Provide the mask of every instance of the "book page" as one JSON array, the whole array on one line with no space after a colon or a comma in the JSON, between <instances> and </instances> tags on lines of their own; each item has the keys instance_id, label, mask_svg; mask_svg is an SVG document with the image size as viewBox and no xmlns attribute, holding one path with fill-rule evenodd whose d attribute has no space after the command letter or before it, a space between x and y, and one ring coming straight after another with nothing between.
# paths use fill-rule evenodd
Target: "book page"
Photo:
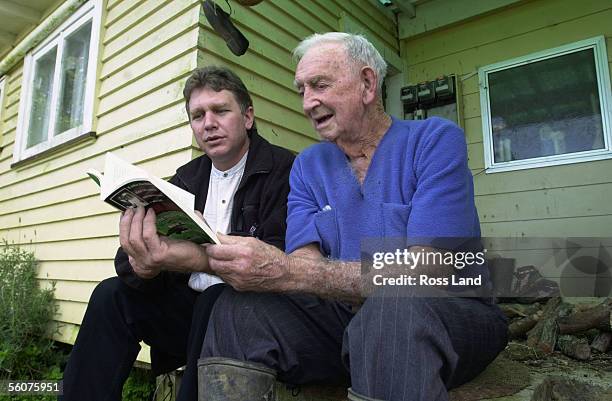
<instances>
[{"instance_id":1,"label":"book page","mask_svg":"<svg viewBox=\"0 0 612 401\"><path fill-rule=\"evenodd\" d=\"M195 206L195 195L176 186L164 180L157 177L151 176L150 179L151 183L159 188L177 204L182 208L188 210L194 210Z\"/></svg>"},{"instance_id":2,"label":"book page","mask_svg":"<svg viewBox=\"0 0 612 401\"><path fill-rule=\"evenodd\" d=\"M118 187L130 181L141 179L147 179L148 181L149 175L146 171L127 162L121 159L110 152L107 152L105 157L104 174L101 187L101 198L102 200L106 199L111 192Z\"/></svg>"},{"instance_id":3,"label":"book page","mask_svg":"<svg viewBox=\"0 0 612 401\"><path fill-rule=\"evenodd\" d=\"M195 195L176 186L168 182L155 177L151 177L152 181L151 182L159 188L170 198L193 220L202 228L213 241L215 243L220 243L214 232L206 222L195 213Z\"/></svg>"}]
</instances>

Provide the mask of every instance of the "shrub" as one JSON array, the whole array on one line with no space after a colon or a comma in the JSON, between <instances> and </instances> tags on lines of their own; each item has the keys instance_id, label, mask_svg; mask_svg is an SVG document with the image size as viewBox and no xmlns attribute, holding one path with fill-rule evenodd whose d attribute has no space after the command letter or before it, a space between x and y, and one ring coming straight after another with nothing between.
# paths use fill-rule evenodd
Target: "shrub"
<instances>
[{"instance_id":1,"label":"shrub","mask_svg":"<svg viewBox=\"0 0 612 401\"><path fill-rule=\"evenodd\" d=\"M53 289L40 289L36 277L36 270L37 264L33 254L3 240L0 244L0 379L11 379L32 380L53 379L59 371L60 358L59 353L55 352L50 330L50 323L57 310L53 297Z\"/></svg>"},{"instance_id":2,"label":"shrub","mask_svg":"<svg viewBox=\"0 0 612 401\"><path fill-rule=\"evenodd\" d=\"M155 388L155 377L151 371L134 367L124 385L122 395L122 401L144 401L152 399Z\"/></svg>"},{"instance_id":3,"label":"shrub","mask_svg":"<svg viewBox=\"0 0 612 401\"><path fill-rule=\"evenodd\" d=\"M62 376L61 368L68 356L67 347L56 346L51 337L51 322L58 309L53 298L54 289L41 289L36 278L37 263L33 254L3 240L0 244L0 380L60 380ZM132 401L151 400L155 387L155 378L151 372L134 368L124 387L123 400ZM48 401L55 400L56 396L46 395L0 395L0 401Z\"/></svg>"}]
</instances>

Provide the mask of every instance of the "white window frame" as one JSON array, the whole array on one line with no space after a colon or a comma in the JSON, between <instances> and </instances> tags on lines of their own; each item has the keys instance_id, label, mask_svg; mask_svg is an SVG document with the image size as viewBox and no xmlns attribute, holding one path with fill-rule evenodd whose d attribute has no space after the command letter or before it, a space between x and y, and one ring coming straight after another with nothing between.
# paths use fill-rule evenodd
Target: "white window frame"
<instances>
[{"instance_id":1,"label":"white window frame","mask_svg":"<svg viewBox=\"0 0 612 401\"><path fill-rule=\"evenodd\" d=\"M492 173L542 167L599 160L612 158L612 98L610 86L610 76L604 35L569 44L479 68L479 79L485 166L486 173ZM602 121L604 148L594 150L540 157L536 158L495 163L492 136L491 116L488 86L488 74L560 56L588 49L593 49L595 60L596 73Z\"/></svg>"},{"instance_id":2,"label":"white window frame","mask_svg":"<svg viewBox=\"0 0 612 401\"><path fill-rule=\"evenodd\" d=\"M96 86L102 10L102 0L90 0L84 4L55 30L51 33L47 39L38 45L25 56L24 63L23 77L16 133L16 140L13 158L14 163L24 160L92 131L94 118L93 112ZM53 136L59 92L61 68L56 68L61 65L63 44L64 38L80 28L90 20L92 24L88 58L87 79L85 86L82 125L72 128L57 135ZM54 75L50 108L51 111L47 139L40 143L26 149L29 125L32 91L33 87L32 82L36 61L55 46L57 46L56 63Z\"/></svg>"}]
</instances>

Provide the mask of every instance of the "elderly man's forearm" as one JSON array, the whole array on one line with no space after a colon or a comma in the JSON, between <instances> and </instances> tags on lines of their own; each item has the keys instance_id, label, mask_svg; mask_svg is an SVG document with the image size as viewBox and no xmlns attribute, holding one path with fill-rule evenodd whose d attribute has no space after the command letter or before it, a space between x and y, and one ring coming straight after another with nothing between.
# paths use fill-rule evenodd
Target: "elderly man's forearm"
<instances>
[{"instance_id":1,"label":"elderly man's forearm","mask_svg":"<svg viewBox=\"0 0 612 401\"><path fill-rule=\"evenodd\" d=\"M372 280L374 274L379 274L379 271L371 271L367 274L363 275L361 262L348 262L333 260L322 257L309 257L302 254L293 254L286 257L288 279L283 281L282 292L300 292L314 294L323 298L341 300L353 304L361 304L370 294L373 289ZM428 265L419 263L414 269L407 269L403 266L388 266L385 273L391 276L400 273L415 276L422 274L432 277L449 277L455 272L452 266L442 265ZM427 248L431 251L441 251L434 248Z\"/></svg>"},{"instance_id":2,"label":"elderly man's forearm","mask_svg":"<svg viewBox=\"0 0 612 401\"><path fill-rule=\"evenodd\" d=\"M325 258L310 258L294 255L289 255L287 259L289 278L285 283L283 290L286 292L299 292L310 293L323 298L339 300L354 304L359 304L363 302L364 296L362 292L361 281L361 264L358 262L346 262L330 260Z\"/></svg>"}]
</instances>

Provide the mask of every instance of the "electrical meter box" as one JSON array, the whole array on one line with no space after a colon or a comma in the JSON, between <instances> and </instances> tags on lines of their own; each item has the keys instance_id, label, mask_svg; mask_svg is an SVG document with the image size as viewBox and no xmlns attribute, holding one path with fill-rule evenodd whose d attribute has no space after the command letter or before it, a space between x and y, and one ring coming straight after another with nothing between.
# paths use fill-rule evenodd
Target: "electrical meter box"
<instances>
[{"instance_id":1,"label":"electrical meter box","mask_svg":"<svg viewBox=\"0 0 612 401\"><path fill-rule=\"evenodd\" d=\"M448 119L458 124L459 122L457 103L457 88L455 76L450 75L438 77L434 80L423 82L416 85L409 85L401 88L400 98L402 102L404 114L404 119L422 119L433 116L437 116Z\"/></svg>"}]
</instances>

